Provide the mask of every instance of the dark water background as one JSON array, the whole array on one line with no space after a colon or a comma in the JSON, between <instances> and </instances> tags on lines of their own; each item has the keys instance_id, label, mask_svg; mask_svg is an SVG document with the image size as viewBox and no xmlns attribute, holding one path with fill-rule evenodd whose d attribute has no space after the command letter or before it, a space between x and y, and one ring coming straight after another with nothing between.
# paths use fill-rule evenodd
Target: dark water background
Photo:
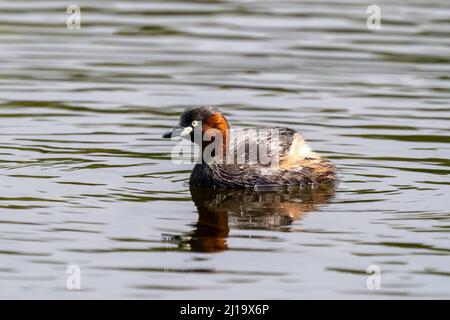
<instances>
[{"instance_id":1,"label":"dark water background","mask_svg":"<svg viewBox=\"0 0 450 320\"><path fill-rule=\"evenodd\" d=\"M0 298L446 298L450 298L449 128L450 124L450 5L449 1L381 1L382 29L370 32L366 27L368 1L233 1L79 1L82 11L82 30L66 29L66 1L0 1ZM237 192L215 193L200 190L190 193L187 181L192 165L175 165L169 160L172 144L159 136L176 122L179 113L185 106L199 104L220 105L234 127L286 125L301 131L314 149L337 163L342 183L336 191L314 190L303 193ZM71 292L66 289L66 267L74 263L82 269L82 291ZM377 264L382 270L381 290L367 290L368 266Z\"/></svg>"}]
</instances>

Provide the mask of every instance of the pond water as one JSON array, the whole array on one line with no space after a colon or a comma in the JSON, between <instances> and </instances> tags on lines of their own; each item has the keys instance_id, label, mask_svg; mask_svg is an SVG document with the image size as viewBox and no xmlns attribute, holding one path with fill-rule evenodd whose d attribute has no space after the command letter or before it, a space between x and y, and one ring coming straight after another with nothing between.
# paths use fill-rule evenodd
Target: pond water
<instances>
[{"instance_id":1,"label":"pond water","mask_svg":"<svg viewBox=\"0 0 450 320\"><path fill-rule=\"evenodd\" d=\"M366 27L368 1L262 1L78 1L82 11L81 30L66 29L66 1L1 1L0 8L0 298L112 298L175 299L364 298L450 298L450 146L450 3L444 0L380 1L382 28L371 32ZM341 182L336 190L315 189L297 192L189 190L188 180L192 164L175 165L170 158L174 142L161 139L162 133L176 123L180 112L187 105L219 105L234 128L285 125L301 131L312 148L337 164ZM68 265L80 266L82 290L69 291L66 287ZM381 269L381 289L369 290L366 284L369 266Z\"/></svg>"}]
</instances>

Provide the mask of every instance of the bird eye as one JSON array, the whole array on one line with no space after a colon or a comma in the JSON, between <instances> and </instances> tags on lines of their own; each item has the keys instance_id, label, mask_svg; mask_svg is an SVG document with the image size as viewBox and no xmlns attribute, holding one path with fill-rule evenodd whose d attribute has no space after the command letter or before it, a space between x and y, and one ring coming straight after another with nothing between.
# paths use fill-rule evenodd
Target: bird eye
<instances>
[{"instance_id":1,"label":"bird eye","mask_svg":"<svg viewBox=\"0 0 450 320\"><path fill-rule=\"evenodd\" d=\"M192 123L192 127L196 127L198 125L198 121L194 120Z\"/></svg>"}]
</instances>

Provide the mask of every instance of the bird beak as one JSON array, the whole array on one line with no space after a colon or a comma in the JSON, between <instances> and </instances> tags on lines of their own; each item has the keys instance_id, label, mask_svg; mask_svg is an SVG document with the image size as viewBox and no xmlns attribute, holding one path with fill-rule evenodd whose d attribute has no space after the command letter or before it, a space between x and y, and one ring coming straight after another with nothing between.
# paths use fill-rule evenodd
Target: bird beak
<instances>
[{"instance_id":1,"label":"bird beak","mask_svg":"<svg viewBox=\"0 0 450 320\"><path fill-rule=\"evenodd\" d=\"M174 128L163 134L162 138L166 138L183 137L189 135L193 130L193 128L191 127L182 127L178 126Z\"/></svg>"}]
</instances>

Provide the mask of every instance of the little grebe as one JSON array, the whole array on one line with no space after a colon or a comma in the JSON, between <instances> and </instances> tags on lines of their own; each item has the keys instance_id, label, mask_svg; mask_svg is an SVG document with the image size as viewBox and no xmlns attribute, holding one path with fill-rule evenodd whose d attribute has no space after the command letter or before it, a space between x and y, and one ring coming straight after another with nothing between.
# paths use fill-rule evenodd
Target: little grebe
<instances>
[{"instance_id":1,"label":"little grebe","mask_svg":"<svg viewBox=\"0 0 450 320\"><path fill-rule=\"evenodd\" d=\"M219 110L213 107L189 107L184 110L176 127L163 135L163 138L182 137L187 138L201 146L202 155L199 162L195 166L190 177L190 185L218 188L243 188L265 186L279 186L321 184L334 184L337 180L335 166L329 161L319 156L310 149L299 133L292 129L283 127L267 128L235 129L230 131L228 122ZM212 151L209 157L204 155L207 150ZM196 137L196 132L200 132L200 140ZM261 151L265 152L266 159L263 158ZM216 142L214 150L210 147Z\"/></svg>"}]
</instances>

